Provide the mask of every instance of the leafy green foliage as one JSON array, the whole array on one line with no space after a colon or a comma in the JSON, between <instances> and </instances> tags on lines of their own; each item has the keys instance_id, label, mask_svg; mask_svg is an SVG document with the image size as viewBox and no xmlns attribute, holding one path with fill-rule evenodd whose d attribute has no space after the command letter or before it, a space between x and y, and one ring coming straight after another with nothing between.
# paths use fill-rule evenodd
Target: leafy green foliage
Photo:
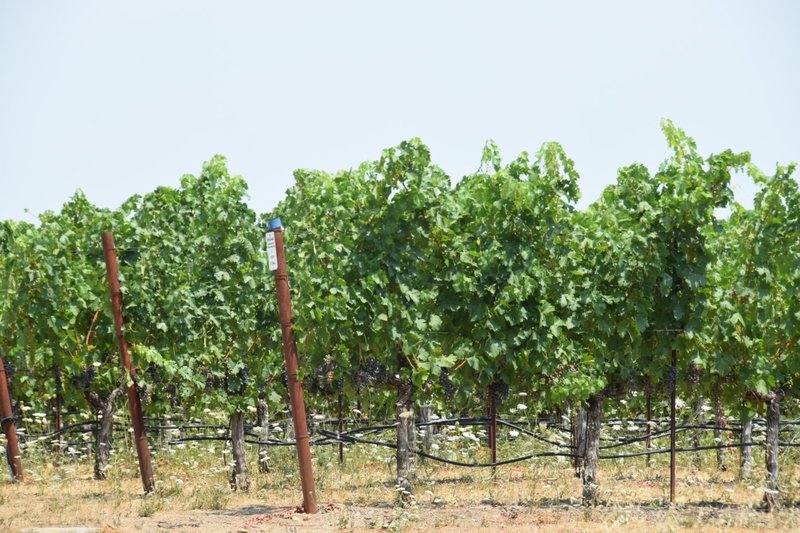
<instances>
[{"instance_id":1,"label":"leafy green foliage","mask_svg":"<svg viewBox=\"0 0 800 533\"><path fill-rule=\"evenodd\" d=\"M42 215L39 227L23 224L6 223L4 227L3 286L3 300L0 338L4 349L24 372L20 372L16 382L27 399L49 400L55 392L55 370L60 367L65 376L67 400L80 401L81 395L90 391L106 395L118 385L120 375L100 241L100 232L116 224L113 213L94 207L79 191L58 213L48 212Z\"/></svg>"},{"instance_id":2,"label":"leafy green foliage","mask_svg":"<svg viewBox=\"0 0 800 533\"><path fill-rule=\"evenodd\" d=\"M161 188L146 196L129 201L125 208L130 212L122 271L125 277L126 312L129 319L128 335L140 366L147 370L159 389L168 388L181 404L197 409L208 407L242 410L248 405L254 406L258 396L257 384L273 377L281 349L267 328L268 315L272 322L277 314L271 280L262 249L263 234L258 228L256 215L244 203L247 188L243 178L229 176L223 158L217 156L205 165L200 176L183 176L180 189Z\"/></svg>"},{"instance_id":3,"label":"leafy green foliage","mask_svg":"<svg viewBox=\"0 0 800 533\"><path fill-rule=\"evenodd\" d=\"M307 366L315 367L332 359L339 376L358 376L374 360L384 369L388 378L411 380L420 386L452 361L439 352L437 340L441 319L435 312L437 285L435 277L438 267L443 206L449 192L449 178L431 163L428 149L417 138L383 152L380 159L334 175L319 172L297 171L296 184L275 211L286 224L287 260L293 284L300 352L308 357Z\"/></svg>"},{"instance_id":4,"label":"leafy green foliage","mask_svg":"<svg viewBox=\"0 0 800 533\"><path fill-rule=\"evenodd\" d=\"M446 351L457 361L458 373L453 376L465 391L486 388L497 383L530 389L551 400L563 400L574 386L572 368L575 353L563 335L574 327L574 296L571 291L568 266L564 261L573 203L578 199L577 173L572 162L557 143L545 144L533 159L525 152L504 167L495 144L489 142L484 152L481 170L458 183L451 199L440 300L444 321Z\"/></svg>"},{"instance_id":5,"label":"leafy green foliage","mask_svg":"<svg viewBox=\"0 0 800 533\"><path fill-rule=\"evenodd\" d=\"M704 317L704 323L710 357L698 360L705 370L718 378L724 385L724 393L731 400L759 398L778 388L797 395L800 388L797 377L800 372L800 353L798 349L800 318L800 196L797 183L791 176L796 166L778 167L774 176L767 176L754 167L750 166L750 174L760 187L752 211L736 205L729 220L720 223L708 233L715 259L709 269L710 286L708 290L709 307Z\"/></svg>"},{"instance_id":6,"label":"leafy green foliage","mask_svg":"<svg viewBox=\"0 0 800 533\"><path fill-rule=\"evenodd\" d=\"M455 390L465 402L494 386L526 391L541 409L601 393L650 388L665 380L671 350L678 350L680 372L700 372L703 388L720 388L730 403L777 388L798 391L800 306L800 194L790 165L769 176L748 165L749 155L729 152L701 158L693 140L668 121L662 127L671 153L654 173L638 163L620 169L617 179L589 209L577 212L578 174L561 146L553 142L504 164L496 144L486 143L480 169L453 186L420 139L413 139L384 151L379 159L336 173L299 169L285 199L267 216L259 217L246 205L247 183L227 171L224 158L214 157L197 176L184 175L178 188L163 187L112 210L96 208L79 192L57 213L44 213L38 226L8 221L0 225L0 347L21 369L16 388L28 401L48 401L54 393L56 367L64 372L68 404L78 405L89 390L105 396L122 383L110 312L99 234L112 229L116 236L127 321L125 329L151 413L182 406L191 414L209 407L241 412L262 396L275 402L283 366L273 280L262 246L268 217L282 218L302 370L306 377L343 385L346 393L360 395L366 385L410 383L427 395ZM761 190L751 211L734 204L729 220L717 220L713 210L731 203L730 175L747 167Z\"/></svg>"}]
</instances>

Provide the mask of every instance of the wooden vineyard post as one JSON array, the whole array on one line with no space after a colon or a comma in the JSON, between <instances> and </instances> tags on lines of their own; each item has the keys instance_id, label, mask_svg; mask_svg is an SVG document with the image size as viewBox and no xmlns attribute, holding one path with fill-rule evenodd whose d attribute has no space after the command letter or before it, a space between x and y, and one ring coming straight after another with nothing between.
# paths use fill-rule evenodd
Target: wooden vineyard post
<instances>
[{"instance_id":1,"label":"wooden vineyard post","mask_svg":"<svg viewBox=\"0 0 800 533\"><path fill-rule=\"evenodd\" d=\"M11 472L12 481L24 481L24 475L21 460L21 455L17 436L16 425L13 415L5 368L4 358L0 357L0 419L2 419L2 427L7 440L7 454L8 462Z\"/></svg>"},{"instance_id":2,"label":"wooden vineyard post","mask_svg":"<svg viewBox=\"0 0 800 533\"><path fill-rule=\"evenodd\" d=\"M308 428L302 386L297 377L299 366L296 347L292 333L292 310L282 233L282 226L280 218L269 220L269 230L266 236L269 268L275 272L274 276L279 310L279 317L283 343L283 348L294 427L297 453L300 471L300 477L303 496L303 510L310 515L317 512L315 485L311 460Z\"/></svg>"},{"instance_id":3,"label":"wooden vineyard post","mask_svg":"<svg viewBox=\"0 0 800 533\"><path fill-rule=\"evenodd\" d=\"M132 422L140 472L145 492L149 493L154 491L154 482L148 442L144 429L144 423L140 400L136 384L136 370L133 365L123 331L122 304L122 298L118 274L118 263L114 238L112 232L105 232L102 236L102 241L110 293L116 333L123 366L126 371L128 401Z\"/></svg>"}]
</instances>

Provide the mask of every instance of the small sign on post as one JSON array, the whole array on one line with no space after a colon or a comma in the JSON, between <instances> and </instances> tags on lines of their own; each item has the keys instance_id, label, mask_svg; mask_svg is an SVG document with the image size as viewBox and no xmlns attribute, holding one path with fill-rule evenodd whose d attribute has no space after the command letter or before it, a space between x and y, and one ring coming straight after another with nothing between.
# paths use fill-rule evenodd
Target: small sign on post
<instances>
[{"instance_id":1,"label":"small sign on post","mask_svg":"<svg viewBox=\"0 0 800 533\"><path fill-rule=\"evenodd\" d=\"M273 231L269 231L266 235L266 244L267 250L268 264L270 271L275 271L278 267L278 263L276 245L275 235Z\"/></svg>"}]
</instances>

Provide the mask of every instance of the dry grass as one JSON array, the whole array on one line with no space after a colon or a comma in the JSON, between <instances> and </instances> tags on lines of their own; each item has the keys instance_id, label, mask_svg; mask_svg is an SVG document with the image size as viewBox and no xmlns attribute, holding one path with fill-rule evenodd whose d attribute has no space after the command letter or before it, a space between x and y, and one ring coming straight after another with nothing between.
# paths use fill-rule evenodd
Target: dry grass
<instances>
[{"instance_id":1,"label":"dry grass","mask_svg":"<svg viewBox=\"0 0 800 533\"><path fill-rule=\"evenodd\" d=\"M670 531L698 528L708 531L800 530L800 464L796 450L783 454L781 475L785 505L779 512L768 514L756 509L762 494L761 453L752 480L737 481L735 468L719 473L713 465L713 451L702 455L699 462L689 454L681 456L677 505L667 506L668 474L666 456L659 456L655 465L647 469L643 458L601 462L600 475L603 503L591 509L579 505L580 485L568 463L549 459L500 467L494 480L491 471L420 463L415 505L400 507L392 480L391 450L359 446L348 449L344 466L338 465L335 446L314 448L315 474L322 513L312 517L294 512L300 501L295 456L291 447L273 449L271 473L258 473L255 468L255 449L250 449L253 490L247 494L232 493L228 486L230 454L224 454L219 443L204 444L155 453L156 494L142 496L133 449L118 450L105 482L92 481L88 460L63 458L57 465L53 456L32 449L24 457L28 481L20 485L0 484L0 531L14 531L31 526L95 525L111 531L151 531L165 529L176 531L243 531L310 529L468 530L512 528L516 530L575 531L639 530ZM501 456L516 456L527 443L501 441ZM477 458L486 459L484 450L471 449ZM730 465L735 465L736 452L730 452Z\"/></svg>"}]
</instances>

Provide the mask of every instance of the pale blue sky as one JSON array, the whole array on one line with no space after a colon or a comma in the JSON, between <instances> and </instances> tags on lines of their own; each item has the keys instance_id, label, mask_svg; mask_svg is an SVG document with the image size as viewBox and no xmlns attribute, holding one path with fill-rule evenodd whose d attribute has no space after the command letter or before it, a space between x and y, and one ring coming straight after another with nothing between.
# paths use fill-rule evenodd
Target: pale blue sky
<instances>
[{"instance_id":1,"label":"pale blue sky","mask_svg":"<svg viewBox=\"0 0 800 533\"><path fill-rule=\"evenodd\" d=\"M378 157L382 148L419 135L432 149L434 159L455 179L477 168L484 140L494 137L507 159L524 149L535 151L544 140L560 140L582 174L582 206L596 199L620 166L637 160L654 168L667 153L658 127L661 117L669 117L695 137L704 153L730 148L750 151L765 171L800 157L800 2L759 1L594 2L493 2L417 1L395 2L94 1L59 2L0 0L0 218L32 220L43 210L56 209L79 187L97 204L114 208L131 194L148 192L159 185L177 185L181 173L195 173L216 152L228 156L230 169L249 180L252 206L261 213L275 205L292 182L292 169L302 167L338 170ZM736 194L746 202L753 191L739 179Z\"/></svg>"}]
</instances>

